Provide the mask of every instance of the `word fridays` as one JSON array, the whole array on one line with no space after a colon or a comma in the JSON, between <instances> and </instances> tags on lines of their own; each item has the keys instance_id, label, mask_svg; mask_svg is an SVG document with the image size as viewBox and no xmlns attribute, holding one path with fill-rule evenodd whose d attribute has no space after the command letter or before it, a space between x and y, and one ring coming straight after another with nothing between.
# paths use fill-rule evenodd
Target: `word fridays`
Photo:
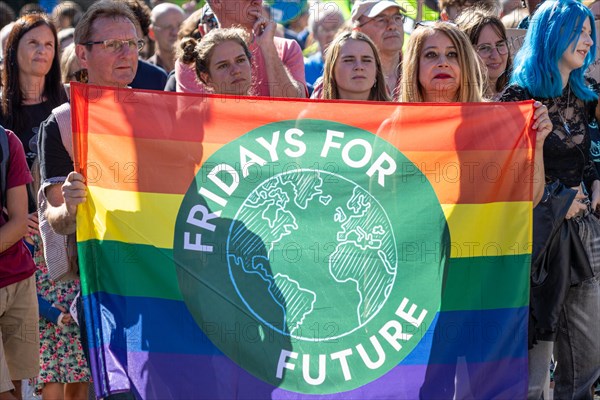
<instances>
[{"instance_id":1,"label":"word fridays","mask_svg":"<svg viewBox=\"0 0 600 400\"><path fill-rule=\"evenodd\" d=\"M369 141L359 138L344 141L346 133L327 129L324 142L321 148L320 157L327 159L330 152L340 151L343 162L350 168L364 168L371 163L366 172L367 176L372 177L376 175L377 182L381 187L385 187L385 177L393 174L397 168L397 164L389 154L383 151L374 160L373 153L373 147ZM283 135L283 141L280 140L282 135L280 131L273 132L270 141L261 136L255 140L265 150L264 154L257 154L243 146L239 146L239 162L242 178L246 178L250 174L249 169L253 166L263 167L269 162L275 162L279 160L281 150L287 157L296 158L303 156L307 150L306 144L300 139L304 135L303 131L297 128L290 128ZM240 174L237 169L227 163L221 163L212 168L207 177L223 193L216 193L203 186L197 191L201 196L212 201L223 208L227 205L227 200L222 195L232 196L240 182ZM221 216L221 210L210 212L203 204L197 204L192 207L188 214L187 223L213 232L217 226L208 221ZM201 252L213 252L213 246L201 244L201 234L195 234L193 241L190 232L185 231L184 236L184 249ZM229 176L226 183L224 176Z\"/></svg>"}]
</instances>

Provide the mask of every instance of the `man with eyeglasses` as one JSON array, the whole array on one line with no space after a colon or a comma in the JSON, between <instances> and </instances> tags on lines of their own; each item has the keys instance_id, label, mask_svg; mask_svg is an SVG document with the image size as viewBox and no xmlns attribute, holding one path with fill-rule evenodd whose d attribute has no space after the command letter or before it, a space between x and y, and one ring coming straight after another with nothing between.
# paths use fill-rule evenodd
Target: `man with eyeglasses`
<instances>
[{"instance_id":1,"label":"man with eyeglasses","mask_svg":"<svg viewBox=\"0 0 600 400\"><path fill-rule=\"evenodd\" d=\"M388 0L367 0L361 1L359 0L354 3L352 10L351 17L355 29L367 35L374 43L378 50L387 87L390 94L393 98L397 98L398 92L397 88L400 81L400 67L404 37L404 29L403 27L405 10L401 7L396 2Z\"/></svg>"},{"instance_id":2,"label":"man with eyeglasses","mask_svg":"<svg viewBox=\"0 0 600 400\"><path fill-rule=\"evenodd\" d=\"M137 20L128 7L123 4L107 0L94 3L84 15L75 30L76 55L81 66L87 70L88 84L126 88L136 75L138 60L138 52L144 43L137 35ZM46 214L48 221L56 232L67 235L75 232L75 222L77 205L85 201L85 187L82 176L74 171L73 162L64 146L56 117L53 113L48 119L41 124L39 142L42 181L66 179L65 184L57 183L47 187L46 194L49 204Z\"/></svg>"},{"instance_id":3,"label":"man with eyeglasses","mask_svg":"<svg viewBox=\"0 0 600 400\"><path fill-rule=\"evenodd\" d=\"M108 0L93 3L86 12L75 29L74 38L76 45L76 53L80 66L87 69L88 84L126 88L135 77L138 66L138 52L144 45L143 40L138 37L139 23L133 13L125 4ZM62 111L55 109L48 119L41 124L38 141L42 184L47 201L46 210L40 218L40 227L45 219L56 233L63 235L73 235L76 230L77 206L86 201L86 187L83 176L75 171L70 149L70 108ZM84 313L78 313L84 351L87 351L85 325L82 320ZM63 248L45 248L46 252L65 251L63 243Z\"/></svg>"},{"instance_id":4,"label":"man with eyeglasses","mask_svg":"<svg viewBox=\"0 0 600 400\"><path fill-rule=\"evenodd\" d=\"M147 59L147 61L162 68L168 73L174 69L175 59L175 44L177 40L177 35L181 24L185 18L185 13L180 7L172 3L160 3L151 11L151 24L149 30L149 36L156 44L155 54L151 57Z\"/></svg>"}]
</instances>

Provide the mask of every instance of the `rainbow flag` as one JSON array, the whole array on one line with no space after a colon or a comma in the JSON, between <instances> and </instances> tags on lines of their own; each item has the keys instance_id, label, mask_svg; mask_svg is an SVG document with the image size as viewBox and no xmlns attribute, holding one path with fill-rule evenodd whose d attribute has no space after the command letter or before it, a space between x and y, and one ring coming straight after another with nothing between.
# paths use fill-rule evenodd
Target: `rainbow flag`
<instances>
[{"instance_id":1,"label":"rainbow flag","mask_svg":"<svg viewBox=\"0 0 600 400\"><path fill-rule=\"evenodd\" d=\"M342 102L186 95L73 84L71 101L76 166L87 176L88 200L78 210L77 233L84 302L97 395L127 391L146 399L225 399L380 399L451 398L455 393L476 398L525 398L527 383L527 328L532 208L532 103L410 104Z\"/></svg>"}]
</instances>

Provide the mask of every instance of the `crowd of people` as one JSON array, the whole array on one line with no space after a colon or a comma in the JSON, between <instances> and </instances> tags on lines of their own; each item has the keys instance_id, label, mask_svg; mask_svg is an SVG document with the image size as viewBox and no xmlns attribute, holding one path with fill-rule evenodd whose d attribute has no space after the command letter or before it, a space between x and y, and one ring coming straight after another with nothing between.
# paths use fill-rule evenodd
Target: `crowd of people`
<instances>
[{"instance_id":1,"label":"crowd of people","mask_svg":"<svg viewBox=\"0 0 600 400\"><path fill-rule=\"evenodd\" d=\"M355 0L345 12L338 2L313 0L287 21L274 21L272 10L260 0L209 0L197 10L193 1L184 8L169 2L153 2L149 5L140 0L102 0L83 10L77 2L61 1L51 13L37 4L26 5L17 16L1 1L0 33L2 62L0 104L0 139L5 135L2 169L0 236L0 399L21 399L20 382L29 379L37 394L47 399L87 399L91 376L86 331L79 293L80 287L75 245L77 206L86 200L85 178L73 169L68 84L73 81L103 86L225 95L360 101L444 103L535 100L532 128L536 131L533 190L534 242L532 258L529 333L529 398L538 400L547 396L551 359L556 361L554 397L561 399L593 399L600 375L600 151L600 133L598 128L600 84L589 77L596 55L595 2L585 5L576 0L531 0L524 2L489 0L416 0L417 12L394 0ZM456 380L439 376L435 390L422 398L454 398ZM528 27L520 51L514 52L505 28L519 25Z\"/></svg>"}]
</instances>

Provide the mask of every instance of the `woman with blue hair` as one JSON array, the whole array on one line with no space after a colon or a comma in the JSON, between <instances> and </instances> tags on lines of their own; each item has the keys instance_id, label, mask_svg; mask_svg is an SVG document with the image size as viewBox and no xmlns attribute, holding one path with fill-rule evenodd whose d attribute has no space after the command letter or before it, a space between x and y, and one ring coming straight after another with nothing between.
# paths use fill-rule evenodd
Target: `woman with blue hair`
<instances>
[{"instance_id":1,"label":"woman with blue hair","mask_svg":"<svg viewBox=\"0 0 600 400\"><path fill-rule=\"evenodd\" d=\"M587 125L595 119L598 96L593 89L596 83L585 78L583 74L596 57L594 16L584 5L574 0L548 1L541 5L532 18L523 46L515 58L511 84L500 98L504 101L514 101L535 98L547 105L554 128L543 145L543 154L546 182L545 192L541 202L534 210L534 235L531 280L529 374L530 381L528 399L540 399L546 382L549 362L554 351L556 362L554 397L562 399L593 399L592 386L600 374L600 223L594 214L600 207L600 178L590 158L590 136Z\"/></svg>"}]
</instances>

